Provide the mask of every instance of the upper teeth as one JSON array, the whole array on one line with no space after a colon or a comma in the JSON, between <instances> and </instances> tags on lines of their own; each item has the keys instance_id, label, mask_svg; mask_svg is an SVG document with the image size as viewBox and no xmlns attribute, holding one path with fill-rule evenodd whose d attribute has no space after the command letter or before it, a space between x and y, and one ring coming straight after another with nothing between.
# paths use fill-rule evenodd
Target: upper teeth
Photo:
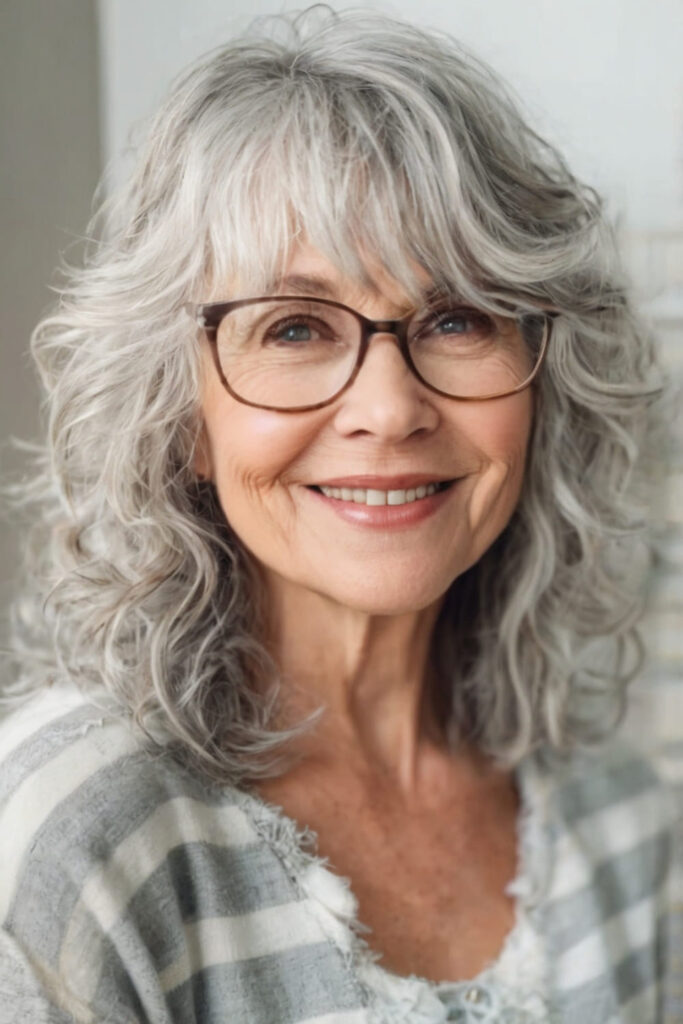
<instances>
[{"instance_id":1,"label":"upper teeth","mask_svg":"<svg viewBox=\"0 0 683 1024\"><path fill-rule=\"evenodd\" d=\"M437 484L428 484L405 490L393 490L387 491L371 489L320 486L320 490L328 497L376 506L385 505L399 505L417 500L434 494L437 490Z\"/></svg>"}]
</instances>

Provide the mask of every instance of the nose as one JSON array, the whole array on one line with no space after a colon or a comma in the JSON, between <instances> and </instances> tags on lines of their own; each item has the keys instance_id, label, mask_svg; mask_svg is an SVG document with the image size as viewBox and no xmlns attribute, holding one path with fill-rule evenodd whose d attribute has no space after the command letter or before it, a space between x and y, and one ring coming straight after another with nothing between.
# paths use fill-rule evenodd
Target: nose
<instances>
[{"instance_id":1,"label":"nose","mask_svg":"<svg viewBox=\"0 0 683 1024\"><path fill-rule=\"evenodd\" d=\"M396 335L378 332L371 337L368 351L353 383L340 398L340 404L335 417L335 424L340 433L349 434L365 433L395 443L419 431L434 430L440 416L433 400L437 397L416 378L402 355Z\"/></svg>"}]
</instances>

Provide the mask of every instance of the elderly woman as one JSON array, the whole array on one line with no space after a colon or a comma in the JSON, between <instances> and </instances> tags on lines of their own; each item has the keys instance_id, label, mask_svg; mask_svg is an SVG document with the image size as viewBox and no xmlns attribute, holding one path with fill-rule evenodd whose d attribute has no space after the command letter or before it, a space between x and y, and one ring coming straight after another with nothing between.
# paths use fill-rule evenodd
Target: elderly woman
<instances>
[{"instance_id":1,"label":"elderly woman","mask_svg":"<svg viewBox=\"0 0 683 1024\"><path fill-rule=\"evenodd\" d=\"M0 790L3 1021L296 1024L360 1024L366 1021L652 1022L662 1020L667 886L671 872L670 811L652 769L620 743L604 743L623 710L625 684L638 666L634 627L646 554L641 532L657 386L654 356L624 292L598 198L526 124L492 73L445 39L383 17L322 13L213 51L179 83L154 123L138 170L107 218L105 235L33 338L50 411L48 452L29 491L39 510L31 588L18 607L15 647L22 667L9 695L32 694L3 727Z\"/></svg>"}]
</instances>

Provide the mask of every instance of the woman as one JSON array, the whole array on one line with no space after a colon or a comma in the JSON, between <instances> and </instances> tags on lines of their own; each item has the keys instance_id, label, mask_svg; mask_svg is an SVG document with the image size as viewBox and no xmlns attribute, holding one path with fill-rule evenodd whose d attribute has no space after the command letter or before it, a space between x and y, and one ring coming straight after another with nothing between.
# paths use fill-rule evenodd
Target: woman
<instances>
[{"instance_id":1,"label":"woman","mask_svg":"<svg viewBox=\"0 0 683 1024\"><path fill-rule=\"evenodd\" d=\"M526 125L494 75L445 39L383 17L322 14L284 23L284 33L243 38L209 55L179 83L156 119L138 169L108 219L105 237L33 338L50 408L49 451L32 491L40 511L34 589L16 618L21 690L39 692L5 727L2 769L3 985L11 1019L63 1021L521 1021L642 1022L662 1019L666 897L671 872L670 811L651 768L618 744L604 742L622 713L625 684L637 667L638 586L647 562L641 528L657 384L653 352L625 296L598 199Z\"/></svg>"}]
</instances>

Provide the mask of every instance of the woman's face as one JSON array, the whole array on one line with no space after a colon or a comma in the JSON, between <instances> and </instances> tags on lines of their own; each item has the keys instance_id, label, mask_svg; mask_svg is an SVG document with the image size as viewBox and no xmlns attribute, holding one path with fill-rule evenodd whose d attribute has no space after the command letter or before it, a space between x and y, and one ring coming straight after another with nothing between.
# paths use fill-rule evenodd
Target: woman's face
<instances>
[{"instance_id":1,"label":"woman's face","mask_svg":"<svg viewBox=\"0 0 683 1024\"><path fill-rule=\"evenodd\" d=\"M205 435L196 470L214 481L223 511L232 529L260 563L267 581L281 588L305 588L342 605L374 614L397 614L426 608L439 599L457 577L477 561L506 526L519 498L532 416L532 390L487 402L460 402L432 393L411 374L392 335L376 335L355 382L330 405L314 411L286 413L253 408L235 400L222 386L206 343L202 403ZM404 316L410 305L398 285L379 270L373 277L377 290L367 290L345 277L313 246L301 243L290 258L279 293L288 294L287 278L314 278L324 281L329 296L376 320ZM355 490L409 491L432 481L455 481L444 491L405 505L374 506L343 499ZM344 487L341 498L327 497L316 488L333 481Z\"/></svg>"}]
</instances>

